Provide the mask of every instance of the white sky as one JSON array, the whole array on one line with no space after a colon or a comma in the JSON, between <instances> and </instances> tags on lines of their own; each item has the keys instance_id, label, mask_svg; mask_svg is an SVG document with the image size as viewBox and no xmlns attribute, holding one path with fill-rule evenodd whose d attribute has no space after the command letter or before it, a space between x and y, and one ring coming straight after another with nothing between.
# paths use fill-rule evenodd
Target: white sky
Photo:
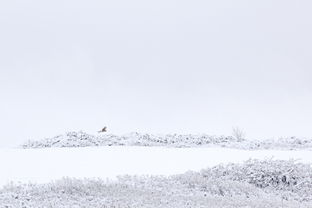
<instances>
[{"instance_id":1,"label":"white sky","mask_svg":"<svg viewBox=\"0 0 312 208\"><path fill-rule=\"evenodd\" d=\"M215 1L195 0L191 1L179 0L135 1L65 0L44 1L40 0L0 1L0 146L10 146L15 145L27 139L40 139L73 130L82 130L93 134L106 124L110 133L126 133L134 131L156 133L187 133L230 134L233 126L240 126L250 138L267 138L292 135L312 137L312 0L263 0L259 1L241 0L221 0Z\"/></svg>"}]
</instances>

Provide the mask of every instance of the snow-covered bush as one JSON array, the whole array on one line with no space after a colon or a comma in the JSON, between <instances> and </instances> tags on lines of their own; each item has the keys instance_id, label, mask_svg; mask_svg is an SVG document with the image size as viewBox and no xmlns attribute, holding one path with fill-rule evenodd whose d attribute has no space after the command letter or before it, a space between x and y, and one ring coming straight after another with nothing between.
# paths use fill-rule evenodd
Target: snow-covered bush
<instances>
[{"instance_id":1,"label":"snow-covered bush","mask_svg":"<svg viewBox=\"0 0 312 208\"><path fill-rule=\"evenodd\" d=\"M298 163L292 160L288 161L278 160L266 160L262 161L258 160L249 160L242 164L236 164L220 165L210 169L203 170L201 173L202 176L206 178L217 178L223 180L229 180L241 182L246 182L260 188L267 190L275 190L283 192L283 197L289 197L293 198L297 200L312 200L312 170L311 165L306 164Z\"/></svg>"},{"instance_id":2,"label":"snow-covered bush","mask_svg":"<svg viewBox=\"0 0 312 208\"><path fill-rule=\"evenodd\" d=\"M245 140L245 134L243 130L238 127L234 127L232 130L232 134L234 138L235 138L239 141L241 141Z\"/></svg>"}]
</instances>

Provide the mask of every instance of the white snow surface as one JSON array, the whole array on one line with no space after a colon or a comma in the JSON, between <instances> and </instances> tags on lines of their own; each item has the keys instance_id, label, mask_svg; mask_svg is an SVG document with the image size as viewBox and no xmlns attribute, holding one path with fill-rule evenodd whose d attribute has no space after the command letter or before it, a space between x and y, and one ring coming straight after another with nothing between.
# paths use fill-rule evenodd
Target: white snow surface
<instances>
[{"instance_id":1,"label":"white snow surface","mask_svg":"<svg viewBox=\"0 0 312 208\"><path fill-rule=\"evenodd\" d=\"M312 163L312 151L304 150L294 150L290 151L282 150L249 150L222 148L210 148L206 147L198 148L174 148L152 147L114 146L104 146L100 147L56 148L28 149L0 149L0 187L10 182L33 183L45 183L65 177L82 178L89 178L114 179L120 175L170 175L183 173L190 170L197 171L220 164L235 163L239 163L249 159L279 159L283 160L296 159L300 162L305 163Z\"/></svg>"}]
</instances>

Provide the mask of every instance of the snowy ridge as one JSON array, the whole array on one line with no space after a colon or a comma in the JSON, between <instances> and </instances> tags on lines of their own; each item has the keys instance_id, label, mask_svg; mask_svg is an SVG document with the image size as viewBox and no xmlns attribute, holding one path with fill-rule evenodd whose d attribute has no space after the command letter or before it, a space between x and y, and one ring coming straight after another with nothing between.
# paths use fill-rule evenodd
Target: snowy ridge
<instances>
[{"instance_id":1,"label":"snowy ridge","mask_svg":"<svg viewBox=\"0 0 312 208\"><path fill-rule=\"evenodd\" d=\"M168 177L162 176L123 176L119 177L118 181L105 181L97 179L86 179L82 180L67 178L46 184L9 184L0 190L0 205L7 208L20 207L28 208L55 207L63 208L68 207L77 207L112 208L120 207L135 208L140 207L144 208L151 207L155 208L160 207L172 208L179 207L183 208L190 207L254 207L258 208L267 207L273 208L282 207L312 207L312 196L308 193L312 193L312 169L310 165L298 163L294 161L268 160L249 160L242 164L231 164L224 166L217 166L197 172L189 172Z\"/></svg>"},{"instance_id":2,"label":"snowy ridge","mask_svg":"<svg viewBox=\"0 0 312 208\"><path fill-rule=\"evenodd\" d=\"M299 138L293 137L285 138L281 138L274 140L254 140L238 139L232 136L213 136L202 134L197 135L193 134L184 135L174 134L159 135L134 133L119 136L110 134L91 135L80 131L81 132L71 132L51 138L49 138L37 141L29 141L21 146L24 148L35 148L58 147L75 147L98 146L151 146L182 147L200 147L204 146L215 147L223 147L243 149L312 149L312 139Z\"/></svg>"}]
</instances>

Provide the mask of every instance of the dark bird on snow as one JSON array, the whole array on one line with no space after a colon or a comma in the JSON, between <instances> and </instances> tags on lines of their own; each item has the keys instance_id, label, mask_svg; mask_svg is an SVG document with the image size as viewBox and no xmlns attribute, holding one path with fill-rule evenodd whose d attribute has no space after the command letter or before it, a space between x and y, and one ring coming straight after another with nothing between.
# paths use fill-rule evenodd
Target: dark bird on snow
<instances>
[{"instance_id":1,"label":"dark bird on snow","mask_svg":"<svg viewBox=\"0 0 312 208\"><path fill-rule=\"evenodd\" d=\"M102 130L98 131L99 133L103 132L107 132L107 127L105 126Z\"/></svg>"}]
</instances>

